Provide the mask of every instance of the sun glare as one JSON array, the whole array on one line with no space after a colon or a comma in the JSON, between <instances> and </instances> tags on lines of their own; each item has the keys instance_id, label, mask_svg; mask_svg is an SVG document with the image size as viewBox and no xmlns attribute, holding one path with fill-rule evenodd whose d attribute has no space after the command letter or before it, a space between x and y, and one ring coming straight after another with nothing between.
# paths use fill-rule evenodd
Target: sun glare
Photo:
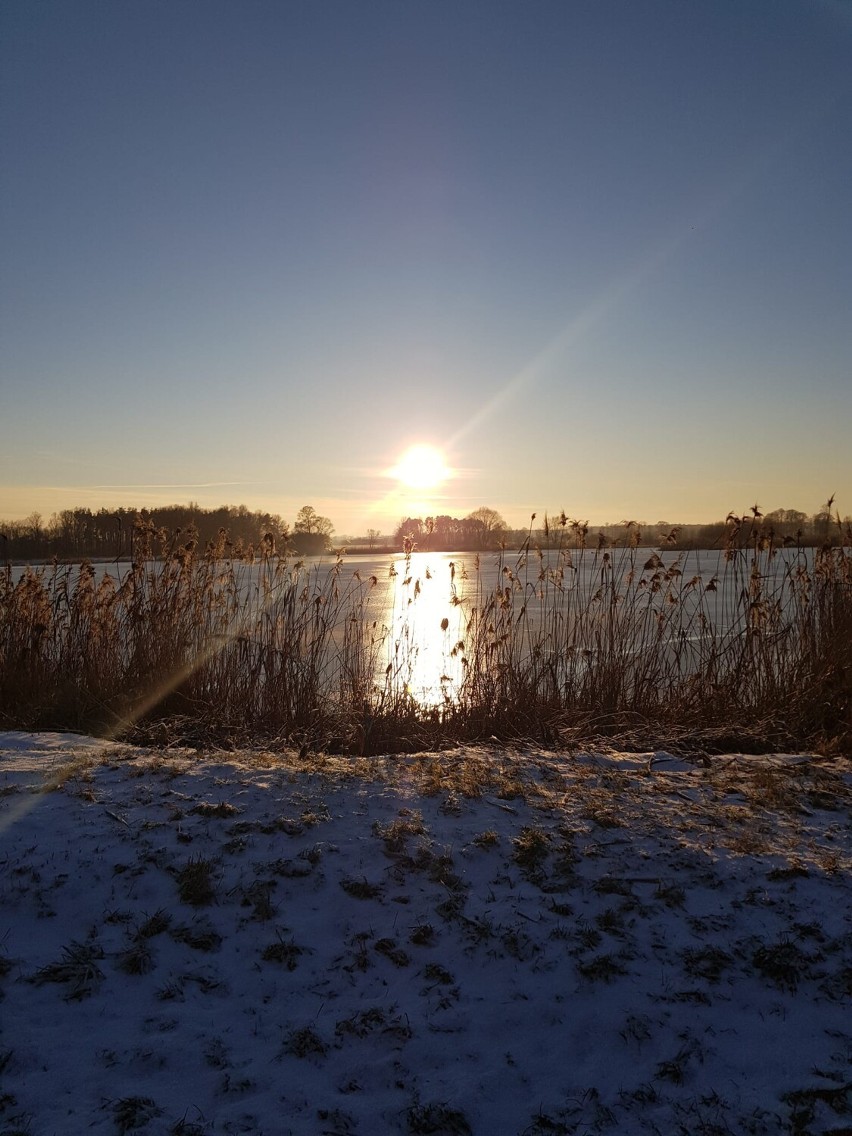
<instances>
[{"instance_id":1,"label":"sun glare","mask_svg":"<svg viewBox=\"0 0 852 1136\"><path fill-rule=\"evenodd\" d=\"M402 455L391 474L407 487L414 489L432 489L450 476L450 471L447 467L442 453L435 447L423 443L411 447Z\"/></svg>"}]
</instances>

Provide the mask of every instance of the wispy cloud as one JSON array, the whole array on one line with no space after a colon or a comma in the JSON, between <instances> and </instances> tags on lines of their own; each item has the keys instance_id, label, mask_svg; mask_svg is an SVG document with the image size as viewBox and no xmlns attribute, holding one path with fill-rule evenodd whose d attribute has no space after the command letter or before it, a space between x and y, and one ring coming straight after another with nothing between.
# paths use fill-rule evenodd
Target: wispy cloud
<instances>
[{"instance_id":1,"label":"wispy cloud","mask_svg":"<svg viewBox=\"0 0 852 1136\"><path fill-rule=\"evenodd\" d=\"M132 490L167 489L171 490L184 489L229 487L238 486L247 486L255 483L246 481L210 481L208 482L177 482L155 483L106 483L102 484L51 486L39 487L54 492L84 492L92 490L108 491L123 490Z\"/></svg>"}]
</instances>

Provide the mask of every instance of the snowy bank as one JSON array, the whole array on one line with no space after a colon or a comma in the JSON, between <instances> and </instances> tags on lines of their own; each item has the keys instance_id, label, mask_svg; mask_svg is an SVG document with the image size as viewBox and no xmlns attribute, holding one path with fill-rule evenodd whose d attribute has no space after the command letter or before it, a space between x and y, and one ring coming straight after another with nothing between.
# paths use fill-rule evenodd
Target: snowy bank
<instances>
[{"instance_id":1,"label":"snowy bank","mask_svg":"<svg viewBox=\"0 0 852 1136\"><path fill-rule=\"evenodd\" d=\"M556 755L542 751L474 748L411 757L362 759L141 749L67 735L0 734L0 1133L348 1134L763 1133L839 1131L852 1105L852 918L850 899L852 777L847 760L729 755L691 764L663 754Z\"/></svg>"}]
</instances>

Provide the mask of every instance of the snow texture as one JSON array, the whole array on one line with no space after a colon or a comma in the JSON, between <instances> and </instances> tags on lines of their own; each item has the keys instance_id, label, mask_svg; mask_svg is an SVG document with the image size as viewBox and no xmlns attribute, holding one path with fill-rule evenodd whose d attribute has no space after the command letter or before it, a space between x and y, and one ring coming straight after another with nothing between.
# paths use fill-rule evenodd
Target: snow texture
<instances>
[{"instance_id":1,"label":"snow texture","mask_svg":"<svg viewBox=\"0 0 852 1136\"><path fill-rule=\"evenodd\" d=\"M467 748L439 754L363 759L265 752L213 753L142 749L68 735L0 734L0 1133L350 1134L755 1133L849 1133L852 1096L852 909L850 905L852 779L848 759L732 755L688 762L665 754L554 754L534 749Z\"/></svg>"}]
</instances>

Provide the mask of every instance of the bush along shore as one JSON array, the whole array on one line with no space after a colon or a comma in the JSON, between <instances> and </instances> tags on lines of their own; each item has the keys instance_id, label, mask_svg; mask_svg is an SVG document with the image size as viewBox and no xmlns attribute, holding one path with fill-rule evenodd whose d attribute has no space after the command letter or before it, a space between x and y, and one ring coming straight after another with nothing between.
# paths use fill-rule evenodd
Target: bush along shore
<instances>
[{"instance_id":1,"label":"bush along shore","mask_svg":"<svg viewBox=\"0 0 852 1136\"><path fill-rule=\"evenodd\" d=\"M411 751L487 739L579 744L604 736L626 743L747 750L808 747L825 753L847 750L852 739L852 538L838 525L838 540L809 551L774 544L762 528L746 543L740 526L728 525L711 574L692 571L689 552L641 549L638 531L618 547L575 548L577 534L566 521L564 544L544 553L531 545L486 555L459 581L450 562L446 614L423 608L420 571L428 572L409 543L386 581L346 569L343 556L312 566L277 553L271 536L247 562L225 554L224 542L202 549L141 525L135 535L133 564L105 572L87 562L0 573L0 725L6 728L71 729L124 739L243 742L250 737L274 737L303 749L362 754ZM408 628L430 622L455 678L444 672L432 697L418 698L412 681L420 648ZM394 619L375 600L392 588Z\"/></svg>"}]
</instances>

